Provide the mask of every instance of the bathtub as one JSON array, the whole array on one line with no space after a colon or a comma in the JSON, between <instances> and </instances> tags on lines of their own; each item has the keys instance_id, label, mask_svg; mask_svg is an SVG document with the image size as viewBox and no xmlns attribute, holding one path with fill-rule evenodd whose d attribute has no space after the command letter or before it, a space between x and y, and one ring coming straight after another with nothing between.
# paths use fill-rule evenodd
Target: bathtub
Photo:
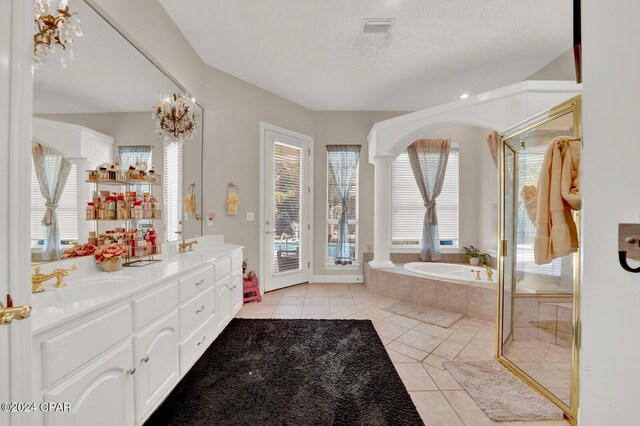
<instances>
[{"instance_id":1,"label":"bathtub","mask_svg":"<svg viewBox=\"0 0 640 426\"><path fill-rule=\"evenodd\" d=\"M402 265L398 264L394 269L376 269L365 263L364 270L364 282L366 287L370 292L394 299L450 311L457 312L470 317L494 322L496 318L497 294L497 274L493 268L493 281L487 281L485 269L468 265L460 264L414 262ZM481 270L481 280L476 280L476 273L472 270Z\"/></svg>"},{"instance_id":2,"label":"bathtub","mask_svg":"<svg viewBox=\"0 0 640 426\"><path fill-rule=\"evenodd\" d=\"M404 265L405 270L415 274L421 275L425 277L441 281L460 284L475 285L486 288L488 286L497 285L497 273L496 269L492 268L493 274L493 281L487 280L487 274L484 267L474 266L463 264L437 263L433 262L412 262ZM481 271L480 275L481 279L477 280L477 273L473 271Z\"/></svg>"}]
</instances>

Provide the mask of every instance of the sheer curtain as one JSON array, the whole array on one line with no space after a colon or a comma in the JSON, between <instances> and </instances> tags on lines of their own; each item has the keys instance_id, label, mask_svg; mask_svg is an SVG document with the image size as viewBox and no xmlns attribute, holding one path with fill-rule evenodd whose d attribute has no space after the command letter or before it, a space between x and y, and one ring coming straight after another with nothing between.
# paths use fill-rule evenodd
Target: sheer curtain
<instances>
[{"instance_id":1,"label":"sheer curtain","mask_svg":"<svg viewBox=\"0 0 640 426\"><path fill-rule=\"evenodd\" d=\"M337 227L338 238L337 239L337 247L335 251L335 264L342 265L347 265L352 264L352 259L348 236L349 235L348 214L348 197L351 189L355 182L357 168L361 146L359 145L327 145L329 167L341 204L341 212Z\"/></svg>"},{"instance_id":2,"label":"sheer curtain","mask_svg":"<svg viewBox=\"0 0 640 426\"><path fill-rule=\"evenodd\" d=\"M495 166L497 167L498 165L498 132L494 131L488 135L487 138L487 144L493 161Z\"/></svg>"},{"instance_id":3,"label":"sheer curtain","mask_svg":"<svg viewBox=\"0 0 640 426\"><path fill-rule=\"evenodd\" d=\"M72 163L62 157L62 155L53 150L38 143L34 142L32 145L32 153L35 170L41 193L45 200L46 211L42 220L42 224L46 227L46 235L44 248L42 259L46 261L57 260L61 259L61 246L60 235L56 210L59 202L62 195L70 172L72 167Z\"/></svg>"},{"instance_id":4,"label":"sheer curtain","mask_svg":"<svg viewBox=\"0 0 640 426\"><path fill-rule=\"evenodd\" d=\"M137 145L133 146L118 146L118 153L120 161L120 166L122 170L127 170L131 165L135 165L137 161L147 165L148 169L150 166L149 161L151 156L152 146L148 145Z\"/></svg>"},{"instance_id":5,"label":"sheer curtain","mask_svg":"<svg viewBox=\"0 0 640 426\"><path fill-rule=\"evenodd\" d=\"M451 143L451 139L439 139L435 140L424 139L415 141L407 150L413 174L423 199L426 209L423 226L423 233L421 243L421 261L436 261L440 259L440 245L436 207L436 199L440 194L444 180Z\"/></svg>"}]
</instances>

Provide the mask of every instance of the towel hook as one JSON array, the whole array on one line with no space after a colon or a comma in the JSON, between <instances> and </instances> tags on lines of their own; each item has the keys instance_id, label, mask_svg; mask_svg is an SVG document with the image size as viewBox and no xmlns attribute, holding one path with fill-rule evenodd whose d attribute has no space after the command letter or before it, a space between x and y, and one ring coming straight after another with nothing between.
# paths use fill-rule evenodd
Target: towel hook
<instances>
[{"instance_id":1,"label":"towel hook","mask_svg":"<svg viewBox=\"0 0 640 426\"><path fill-rule=\"evenodd\" d=\"M231 182L229 182L227 188L227 193L239 193L239 188L235 183Z\"/></svg>"}]
</instances>

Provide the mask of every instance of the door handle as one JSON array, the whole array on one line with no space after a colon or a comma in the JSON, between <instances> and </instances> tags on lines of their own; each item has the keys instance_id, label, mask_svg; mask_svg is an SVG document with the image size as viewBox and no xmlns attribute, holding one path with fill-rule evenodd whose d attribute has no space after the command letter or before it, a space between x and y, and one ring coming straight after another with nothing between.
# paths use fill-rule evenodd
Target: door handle
<instances>
[{"instance_id":1,"label":"door handle","mask_svg":"<svg viewBox=\"0 0 640 426\"><path fill-rule=\"evenodd\" d=\"M149 361L149 355L145 356L145 357L141 359L141 362L146 363Z\"/></svg>"},{"instance_id":2,"label":"door handle","mask_svg":"<svg viewBox=\"0 0 640 426\"><path fill-rule=\"evenodd\" d=\"M31 310L31 306L25 305L26 306L10 307L4 307L4 305L0 303L0 325L7 325L11 324L13 320L22 320L30 317Z\"/></svg>"}]
</instances>

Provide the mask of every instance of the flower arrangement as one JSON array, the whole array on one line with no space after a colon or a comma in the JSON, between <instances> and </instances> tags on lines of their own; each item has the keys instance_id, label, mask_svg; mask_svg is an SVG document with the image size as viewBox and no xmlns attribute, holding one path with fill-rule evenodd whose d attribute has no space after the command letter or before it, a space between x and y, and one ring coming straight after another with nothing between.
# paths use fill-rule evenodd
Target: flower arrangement
<instances>
[{"instance_id":1,"label":"flower arrangement","mask_svg":"<svg viewBox=\"0 0 640 426\"><path fill-rule=\"evenodd\" d=\"M76 245L73 247L64 251L63 258L70 258L88 256L93 255L99 249L95 245L86 243L81 245Z\"/></svg>"},{"instance_id":2,"label":"flower arrangement","mask_svg":"<svg viewBox=\"0 0 640 426\"><path fill-rule=\"evenodd\" d=\"M116 243L112 243L100 247L95 252L96 264L102 264L103 271L109 272L119 270L121 269L121 264L120 259L128 257L128 246Z\"/></svg>"}]
</instances>

